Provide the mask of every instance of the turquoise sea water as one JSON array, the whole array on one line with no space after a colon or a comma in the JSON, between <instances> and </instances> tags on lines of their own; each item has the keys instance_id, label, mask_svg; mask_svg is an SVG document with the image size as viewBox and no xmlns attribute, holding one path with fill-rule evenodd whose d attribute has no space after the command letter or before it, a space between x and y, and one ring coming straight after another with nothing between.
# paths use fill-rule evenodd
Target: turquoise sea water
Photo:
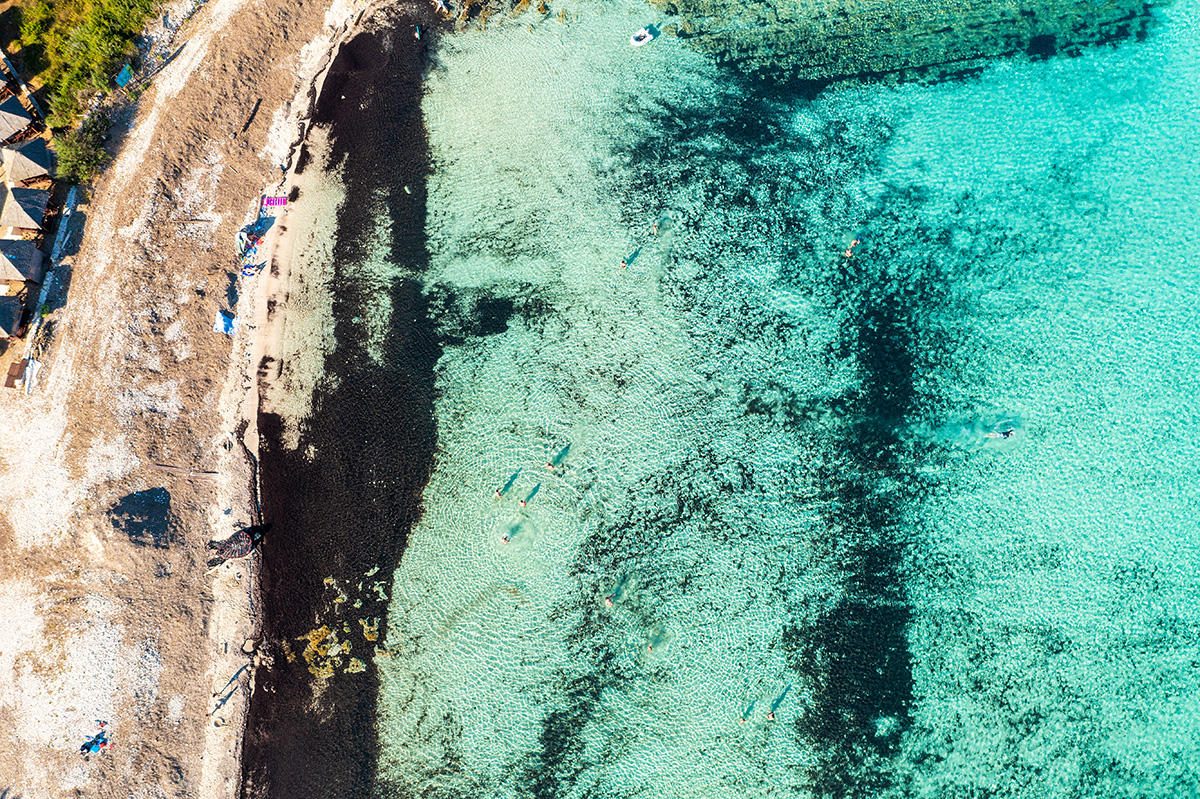
<instances>
[{"instance_id":1,"label":"turquoise sea water","mask_svg":"<svg viewBox=\"0 0 1200 799\"><path fill-rule=\"evenodd\" d=\"M445 346L438 370L438 463L395 580L381 678L379 727L385 795L438 797L1189 796L1200 794L1200 545L1195 518L1200 490L1197 231L1200 206L1200 26L1191 0L1163 9L1149 40L1070 59L998 64L977 78L931 86L834 88L811 100L745 86L667 36L634 50L627 36L648 20L644 7L619 3L571 7L572 21L449 36L441 42L423 106L432 149L426 285ZM384 282L406 276L382 248L362 272ZM381 306L363 328L373 336L390 311Z\"/></svg>"}]
</instances>

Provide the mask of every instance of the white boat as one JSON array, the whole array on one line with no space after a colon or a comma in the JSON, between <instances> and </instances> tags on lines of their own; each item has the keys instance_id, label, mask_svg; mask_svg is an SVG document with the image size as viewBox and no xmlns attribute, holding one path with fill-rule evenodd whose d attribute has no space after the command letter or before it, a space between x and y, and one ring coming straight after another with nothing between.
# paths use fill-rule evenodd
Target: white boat
<instances>
[{"instance_id":1,"label":"white boat","mask_svg":"<svg viewBox=\"0 0 1200 799\"><path fill-rule=\"evenodd\" d=\"M655 25L651 24L638 30L631 36L630 41L631 46L639 47L651 41L659 36L661 32Z\"/></svg>"}]
</instances>

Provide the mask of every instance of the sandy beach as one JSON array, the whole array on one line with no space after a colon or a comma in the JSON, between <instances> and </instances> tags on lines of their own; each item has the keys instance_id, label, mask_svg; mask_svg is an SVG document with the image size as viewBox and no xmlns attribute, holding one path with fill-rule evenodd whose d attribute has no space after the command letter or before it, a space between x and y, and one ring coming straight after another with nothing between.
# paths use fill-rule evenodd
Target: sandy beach
<instances>
[{"instance_id":1,"label":"sandy beach","mask_svg":"<svg viewBox=\"0 0 1200 799\"><path fill-rule=\"evenodd\" d=\"M112 162L71 220L58 277L69 281L68 301L47 318L51 331L37 387L28 395L11 389L0 396L0 497L0 605L0 752L0 792L13 796L238 796L241 782L240 749L257 645L256 556L208 571L206 543L259 521L255 498L259 365L289 334L280 328L293 290L282 257L256 278L239 280L234 234L255 216L263 191L284 197L294 184L286 175L332 50L366 8L362 3L265 0L210 0L174 36L175 55L112 132ZM85 759L79 749L103 720L108 725L112 749ZM235 310L241 326L233 337L212 329L220 310ZM286 209L265 246L289 249Z\"/></svg>"}]
</instances>

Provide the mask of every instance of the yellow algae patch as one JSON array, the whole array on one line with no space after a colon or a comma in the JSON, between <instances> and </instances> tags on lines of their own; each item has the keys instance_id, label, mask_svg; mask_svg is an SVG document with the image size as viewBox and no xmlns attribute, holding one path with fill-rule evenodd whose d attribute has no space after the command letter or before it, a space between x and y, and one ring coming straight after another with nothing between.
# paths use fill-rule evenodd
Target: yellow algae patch
<instances>
[{"instance_id":1,"label":"yellow algae patch","mask_svg":"<svg viewBox=\"0 0 1200 799\"><path fill-rule=\"evenodd\" d=\"M379 634L379 617L369 620L362 617L358 620L363 629L363 637L368 641L374 642L378 640Z\"/></svg>"},{"instance_id":2,"label":"yellow algae patch","mask_svg":"<svg viewBox=\"0 0 1200 799\"><path fill-rule=\"evenodd\" d=\"M350 658L345 672L352 673L357 673L365 671L366 667L365 663L357 658Z\"/></svg>"},{"instance_id":3,"label":"yellow algae patch","mask_svg":"<svg viewBox=\"0 0 1200 799\"><path fill-rule=\"evenodd\" d=\"M342 652L342 644L338 640L335 632L331 631L328 626L324 625L311 631L298 639L307 641L303 656L308 665L309 670L314 676L327 679L333 676L336 668L341 665L340 659L335 657Z\"/></svg>"}]
</instances>

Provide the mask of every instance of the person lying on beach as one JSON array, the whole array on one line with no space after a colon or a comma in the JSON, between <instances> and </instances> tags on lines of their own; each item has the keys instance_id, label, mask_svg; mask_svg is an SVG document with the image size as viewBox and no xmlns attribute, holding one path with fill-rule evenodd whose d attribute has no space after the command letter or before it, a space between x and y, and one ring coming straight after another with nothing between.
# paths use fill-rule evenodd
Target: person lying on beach
<instances>
[{"instance_id":1,"label":"person lying on beach","mask_svg":"<svg viewBox=\"0 0 1200 799\"><path fill-rule=\"evenodd\" d=\"M111 748L111 743L107 736L107 723L102 721L97 722L100 730L92 737L80 746L80 753L86 756L92 754Z\"/></svg>"}]
</instances>

